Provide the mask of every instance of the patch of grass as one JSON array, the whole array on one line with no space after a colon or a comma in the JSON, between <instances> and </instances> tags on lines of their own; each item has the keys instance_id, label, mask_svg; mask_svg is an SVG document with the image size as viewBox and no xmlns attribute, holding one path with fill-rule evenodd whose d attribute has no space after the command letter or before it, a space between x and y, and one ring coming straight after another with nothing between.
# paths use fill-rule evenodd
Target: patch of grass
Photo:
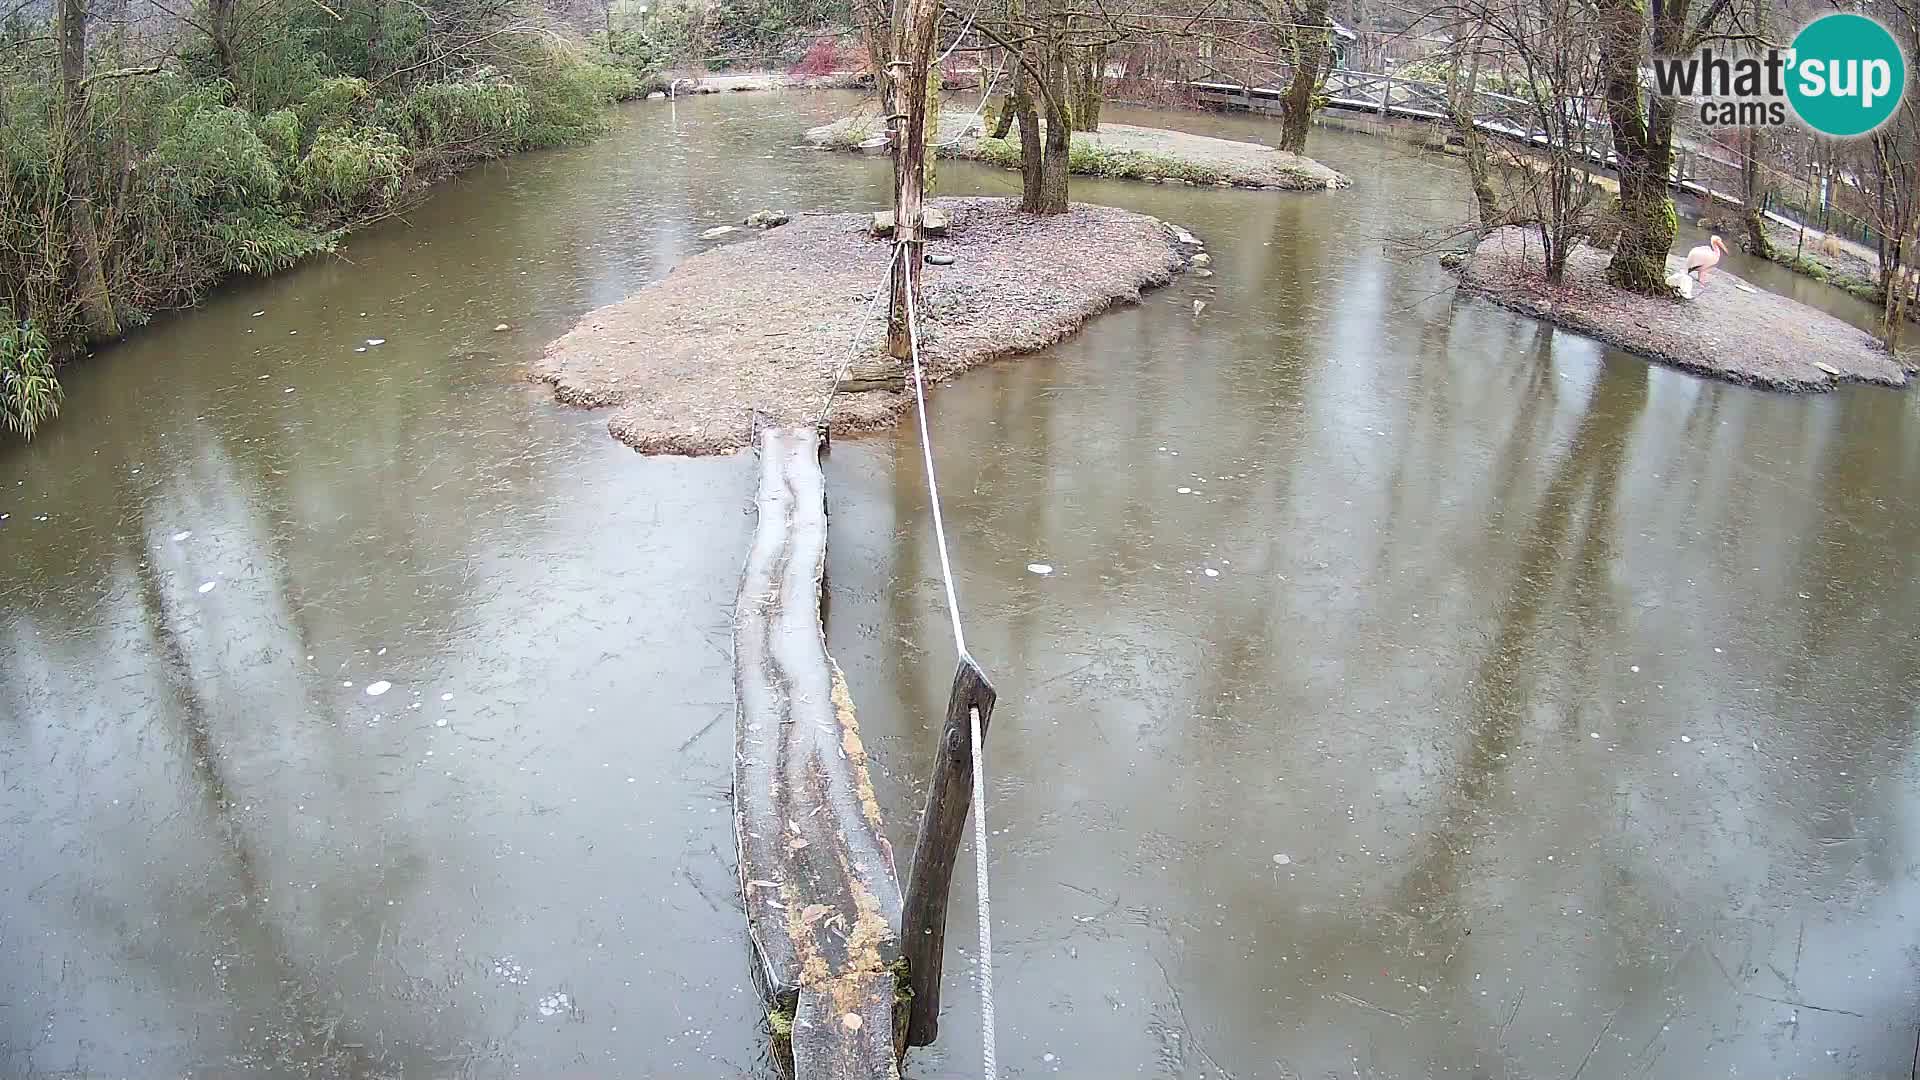
<instances>
[{"instance_id":1,"label":"patch of grass","mask_svg":"<svg viewBox=\"0 0 1920 1080\"><path fill-rule=\"evenodd\" d=\"M766 1014L771 1040L771 1051L784 1076L794 1075L794 1061L792 1041L795 1013L783 1007L776 1006L768 1009Z\"/></svg>"},{"instance_id":2,"label":"patch of grass","mask_svg":"<svg viewBox=\"0 0 1920 1080\"><path fill-rule=\"evenodd\" d=\"M1140 151L1114 149L1076 137L1070 144L1067 169L1073 174L1115 179L1180 179L1196 184L1209 184L1234 181L1234 176L1225 170L1163 154ZM981 138L966 155L981 161L1006 168L1020 168L1021 152L1018 142L1012 139Z\"/></svg>"},{"instance_id":3,"label":"patch of grass","mask_svg":"<svg viewBox=\"0 0 1920 1080\"><path fill-rule=\"evenodd\" d=\"M893 1019L893 1035L896 1057L905 1053L911 1006L914 994L910 979L910 963L904 955L890 967L894 982Z\"/></svg>"},{"instance_id":4,"label":"patch of grass","mask_svg":"<svg viewBox=\"0 0 1920 1080\"><path fill-rule=\"evenodd\" d=\"M1819 282L1838 288L1860 299L1877 304L1883 302L1884 295L1877 282L1855 275L1837 271L1814 255L1790 252L1776 245L1773 261L1795 272Z\"/></svg>"}]
</instances>

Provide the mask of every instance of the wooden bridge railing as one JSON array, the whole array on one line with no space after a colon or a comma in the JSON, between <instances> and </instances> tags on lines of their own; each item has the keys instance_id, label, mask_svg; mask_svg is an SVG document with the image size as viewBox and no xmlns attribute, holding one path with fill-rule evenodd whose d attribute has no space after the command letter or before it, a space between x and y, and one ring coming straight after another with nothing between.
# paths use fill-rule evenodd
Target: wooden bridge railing
<instances>
[{"instance_id":1,"label":"wooden bridge railing","mask_svg":"<svg viewBox=\"0 0 1920 1080\"><path fill-rule=\"evenodd\" d=\"M1439 82L1343 68L1330 71L1323 88L1327 107L1423 121L1448 121L1450 113L1447 85ZM1186 84L1204 105L1255 111L1276 111L1291 75L1291 65L1268 60L1244 64L1240 79L1222 74ZM1552 143L1534 102L1515 96L1477 89L1472 92L1471 105L1474 127L1505 139L1543 147ZM1738 196L1699 182L1694 170L1699 165L1710 165L1725 174L1738 176L1741 164L1714 156L1701 147L1676 142L1671 185L1712 202L1739 206ZM1579 131L1590 163L1609 170L1617 165L1612 149L1611 128L1598 101L1573 100L1566 103L1571 129Z\"/></svg>"}]
</instances>

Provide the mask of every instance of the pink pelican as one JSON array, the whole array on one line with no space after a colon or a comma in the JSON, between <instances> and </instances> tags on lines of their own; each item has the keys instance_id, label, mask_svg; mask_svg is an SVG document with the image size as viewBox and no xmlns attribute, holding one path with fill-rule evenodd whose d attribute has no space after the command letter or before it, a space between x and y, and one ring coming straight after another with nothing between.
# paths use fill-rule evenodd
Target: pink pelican
<instances>
[{"instance_id":1,"label":"pink pelican","mask_svg":"<svg viewBox=\"0 0 1920 1080\"><path fill-rule=\"evenodd\" d=\"M1695 277L1700 283L1704 284L1712 268L1718 264L1727 247L1720 236L1712 235L1708 244L1694 247L1687 252L1684 265L1684 273Z\"/></svg>"}]
</instances>

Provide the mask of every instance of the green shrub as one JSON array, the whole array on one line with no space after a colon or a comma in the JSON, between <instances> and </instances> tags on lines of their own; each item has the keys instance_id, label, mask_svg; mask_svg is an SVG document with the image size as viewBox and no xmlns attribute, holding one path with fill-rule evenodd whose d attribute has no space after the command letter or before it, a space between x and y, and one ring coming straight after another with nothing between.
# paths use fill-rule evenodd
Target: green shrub
<instances>
[{"instance_id":1,"label":"green shrub","mask_svg":"<svg viewBox=\"0 0 1920 1080\"><path fill-rule=\"evenodd\" d=\"M475 160L500 156L519 148L533 111L529 97L521 88L502 82L429 83L399 101L383 102L375 117L384 126L396 131L407 145L417 151L457 159Z\"/></svg>"},{"instance_id":2,"label":"green shrub","mask_svg":"<svg viewBox=\"0 0 1920 1080\"><path fill-rule=\"evenodd\" d=\"M283 181L268 146L254 130L251 116L242 109L210 103L208 94L194 92L173 103L161 128L161 137L149 156L161 182L171 188L175 201L217 208L248 206L270 203L280 196Z\"/></svg>"},{"instance_id":3,"label":"green shrub","mask_svg":"<svg viewBox=\"0 0 1920 1080\"><path fill-rule=\"evenodd\" d=\"M218 269L225 273L269 274L288 268L309 255L333 251L340 233L336 231L317 232L298 226L277 210L257 209L229 215L212 223L208 233L216 243L215 251Z\"/></svg>"},{"instance_id":4,"label":"green shrub","mask_svg":"<svg viewBox=\"0 0 1920 1080\"><path fill-rule=\"evenodd\" d=\"M297 109L303 132L311 137L323 132L352 124L365 106L370 96L367 83L362 79L344 76L325 79L315 87Z\"/></svg>"},{"instance_id":5,"label":"green shrub","mask_svg":"<svg viewBox=\"0 0 1920 1080\"><path fill-rule=\"evenodd\" d=\"M396 135L382 128L334 128L321 132L291 178L300 203L319 219L341 220L390 208L398 198L410 173L409 154Z\"/></svg>"},{"instance_id":6,"label":"green shrub","mask_svg":"<svg viewBox=\"0 0 1920 1080\"><path fill-rule=\"evenodd\" d=\"M292 109L279 109L260 118L256 126L257 133L282 172L290 172L300 159L302 147L302 132L299 117Z\"/></svg>"},{"instance_id":7,"label":"green shrub","mask_svg":"<svg viewBox=\"0 0 1920 1080\"><path fill-rule=\"evenodd\" d=\"M521 146L528 148L556 146L580 141L606 131L608 124L606 107L638 86L633 74L590 62L574 50L561 47L540 47L539 56L522 60L544 71L543 78L522 80L531 106Z\"/></svg>"},{"instance_id":8,"label":"green shrub","mask_svg":"<svg viewBox=\"0 0 1920 1080\"><path fill-rule=\"evenodd\" d=\"M10 310L0 309L0 425L13 434L30 440L41 424L57 415L64 392L54 375L48 339L30 322L18 323Z\"/></svg>"}]
</instances>

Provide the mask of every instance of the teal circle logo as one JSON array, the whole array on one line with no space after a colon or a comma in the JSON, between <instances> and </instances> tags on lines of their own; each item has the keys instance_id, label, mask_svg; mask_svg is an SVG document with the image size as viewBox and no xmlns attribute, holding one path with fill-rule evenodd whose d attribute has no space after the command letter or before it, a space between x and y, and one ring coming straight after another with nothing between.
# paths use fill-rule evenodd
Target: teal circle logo
<instances>
[{"instance_id":1,"label":"teal circle logo","mask_svg":"<svg viewBox=\"0 0 1920 1080\"><path fill-rule=\"evenodd\" d=\"M1837 13L1818 17L1802 29L1793 41L1792 70L1788 78L1787 97L1802 121L1817 132L1838 138L1869 134L1890 118L1899 105L1905 88L1907 62L1897 41L1883 25L1871 18L1857 14Z\"/></svg>"}]
</instances>

